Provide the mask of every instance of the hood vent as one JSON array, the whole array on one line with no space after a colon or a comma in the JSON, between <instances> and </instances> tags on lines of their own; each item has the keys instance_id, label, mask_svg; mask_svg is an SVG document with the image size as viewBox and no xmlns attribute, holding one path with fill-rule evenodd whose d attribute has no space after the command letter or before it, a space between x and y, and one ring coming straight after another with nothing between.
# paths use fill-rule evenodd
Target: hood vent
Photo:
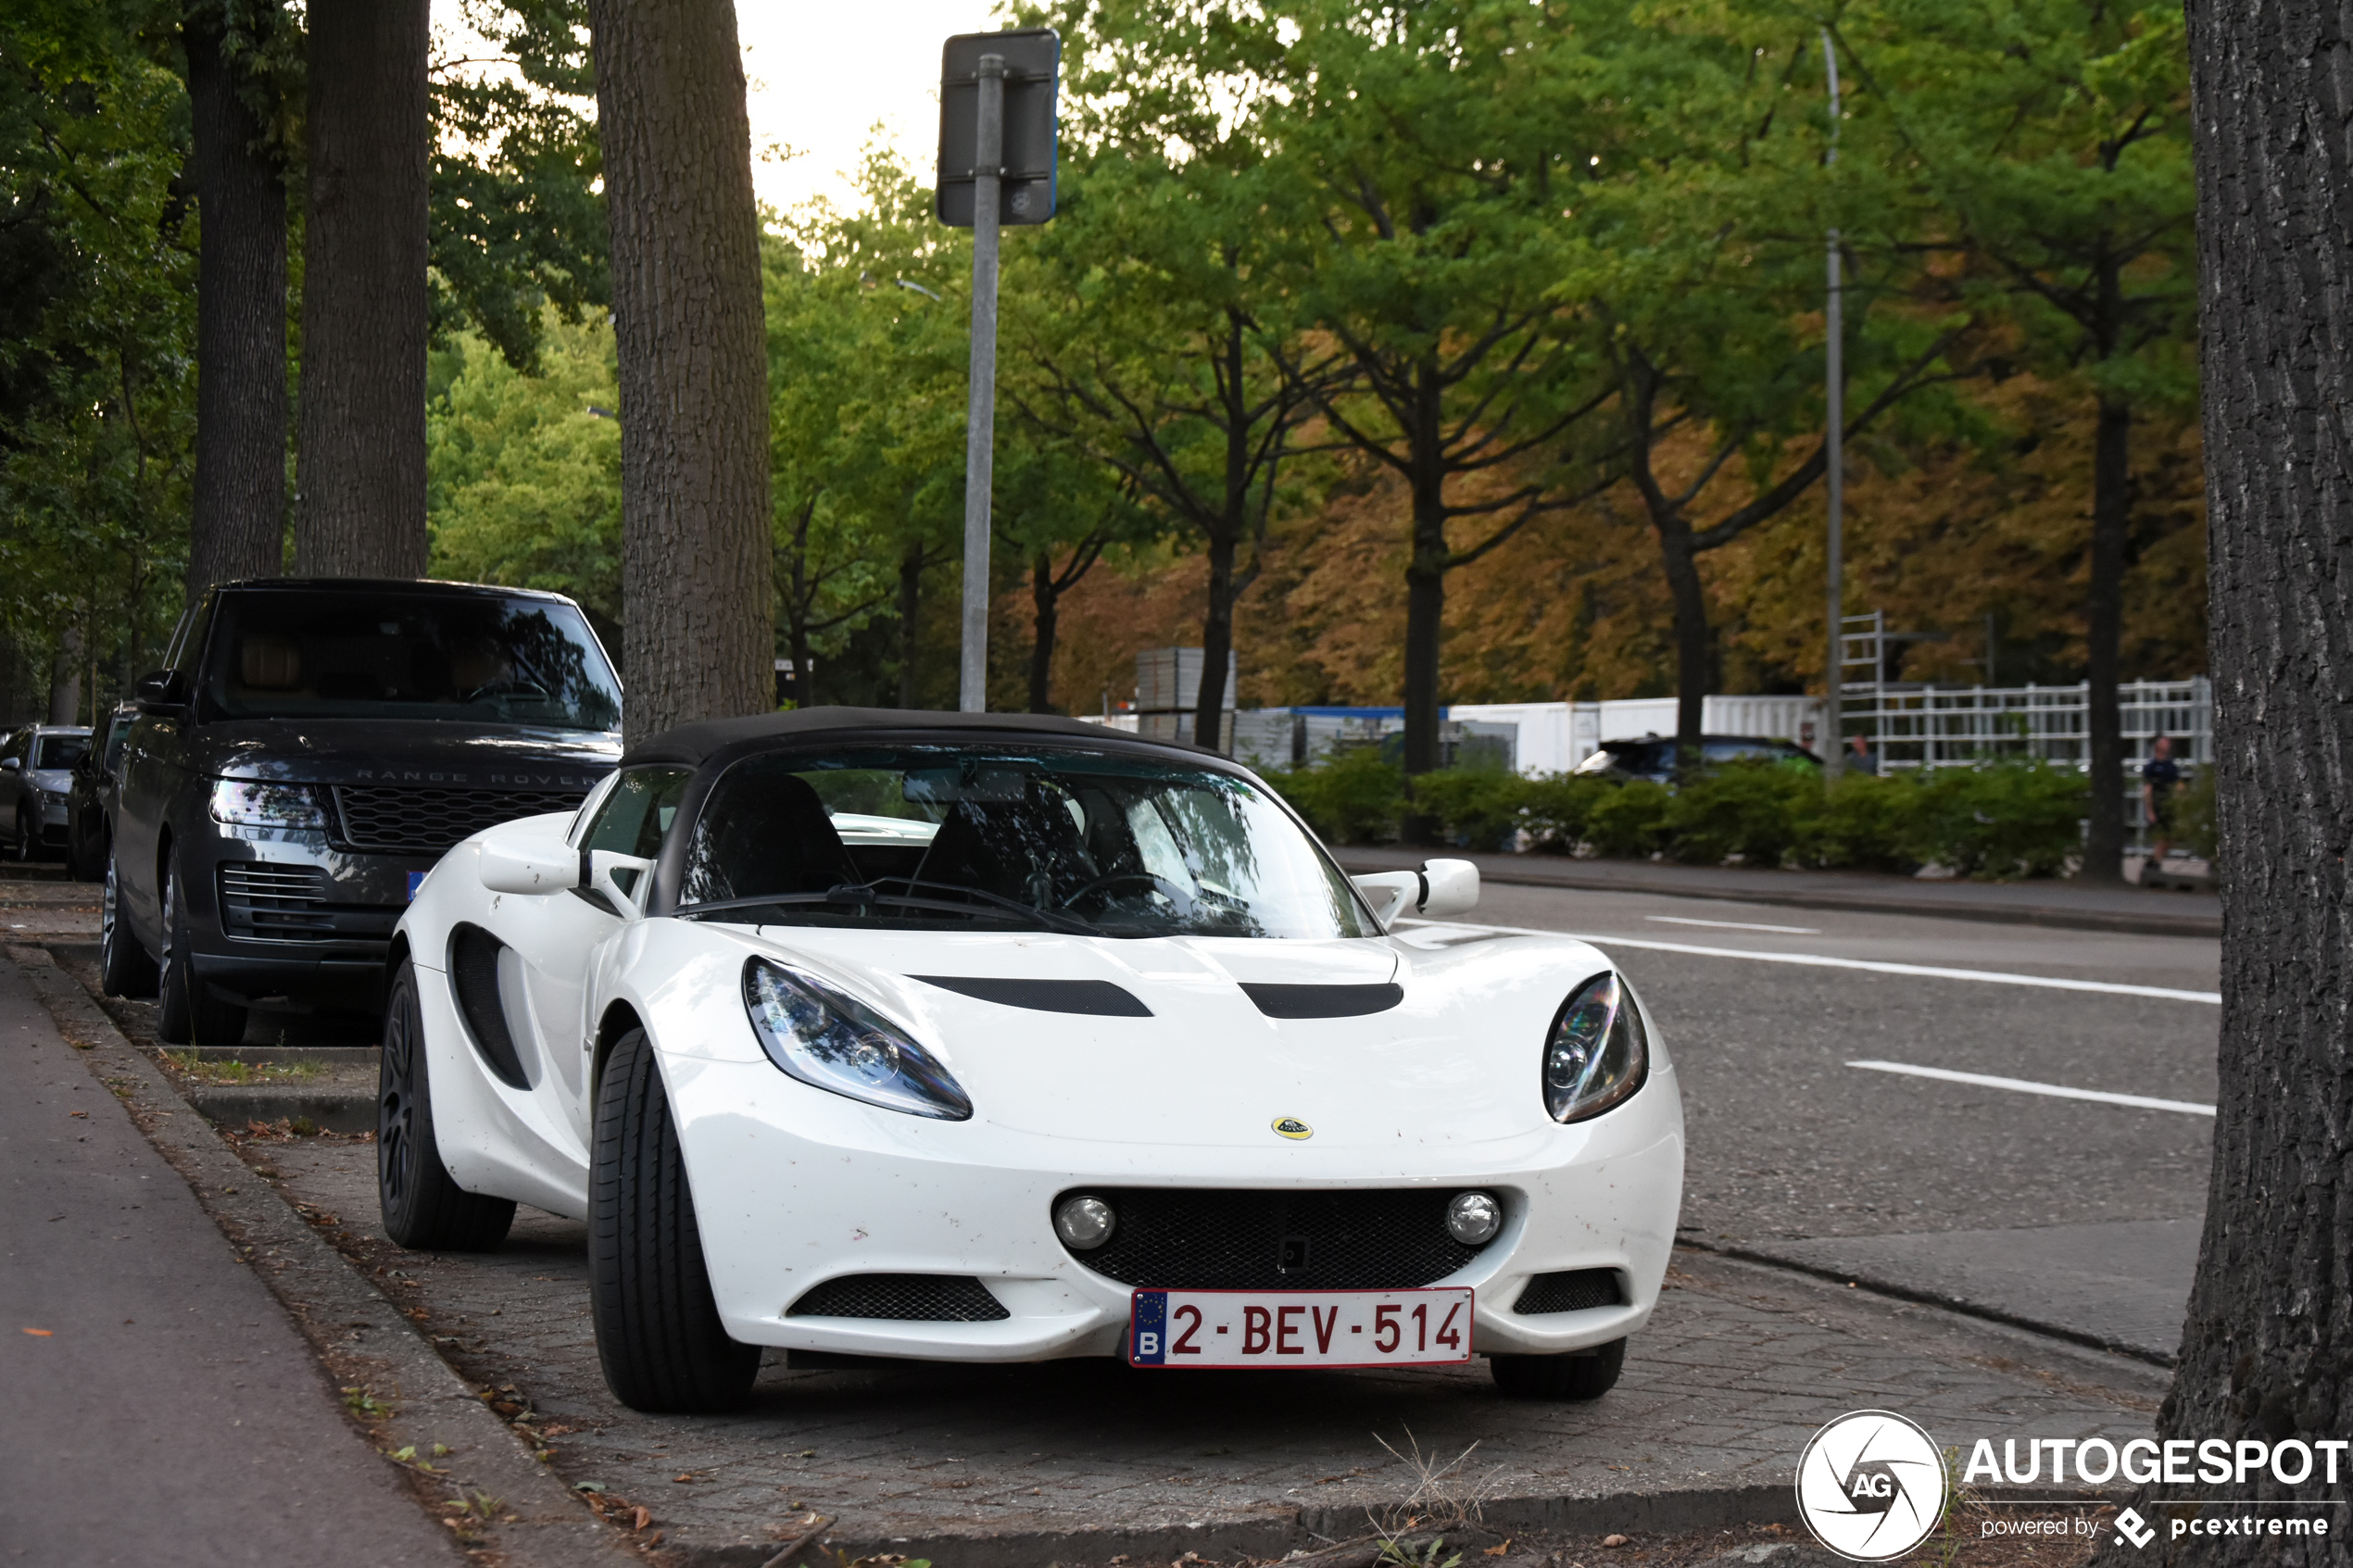
<instances>
[{"instance_id":1,"label":"hood vent","mask_svg":"<svg viewBox=\"0 0 2353 1568\"><path fill-rule=\"evenodd\" d=\"M966 977L912 975L923 983L999 1005L1051 1012L1110 1017L1150 1017L1154 1015L1139 997L1113 983L1099 980Z\"/></svg>"},{"instance_id":2,"label":"hood vent","mask_svg":"<svg viewBox=\"0 0 2353 1568\"><path fill-rule=\"evenodd\" d=\"M1369 984L1293 984L1241 983L1241 987L1262 1012L1270 1017L1290 1020L1341 1018L1365 1016L1393 1009L1403 1001L1403 987L1393 983Z\"/></svg>"}]
</instances>

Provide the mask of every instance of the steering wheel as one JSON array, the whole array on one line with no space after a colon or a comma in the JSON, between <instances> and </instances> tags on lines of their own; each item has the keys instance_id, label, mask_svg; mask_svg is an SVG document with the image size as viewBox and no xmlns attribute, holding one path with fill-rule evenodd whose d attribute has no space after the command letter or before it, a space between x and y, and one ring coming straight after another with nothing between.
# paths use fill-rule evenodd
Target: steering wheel
<instances>
[{"instance_id":1,"label":"steering wheel","mask_svg":"<svg viewBox=\"0 0 2353 1568\"><path fill-rule=\"evenodd\" d=\"M1114 872L1096 878L1076 891L1061 902L1059 908L1069 909L1089 896L1124 884L1142 884L1151 890L1161 892L1181 909L1189 908L1195 902L1190 895L1167 879L1147 872Z\"/></svg>"}]
</instances>

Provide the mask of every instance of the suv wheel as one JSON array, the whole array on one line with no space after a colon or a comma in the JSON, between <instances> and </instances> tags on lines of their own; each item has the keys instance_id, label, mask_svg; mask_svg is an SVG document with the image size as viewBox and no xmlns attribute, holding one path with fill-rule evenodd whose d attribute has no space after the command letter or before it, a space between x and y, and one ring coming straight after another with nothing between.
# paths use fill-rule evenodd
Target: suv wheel
<instances>
[{"instance_id":1,"label":"suv wheel","mask_svg":"<svg viewBox=\"0 0 2353 1568\"><path fill-rule=\"evenodd\" d=\"M156 996L158 977L156 962L129 929L120 912L118 873L110 850L105 864L101 912L101 988L107 996L145 999Z\"/></svg>"},{"instance_id":2,"label":"suv wheel","mask_svg":"<svg viewBox=\"0 0 2353 1568\"><path fill-rule=\"evenodd\" d=\"M451 1177L439 1154L433 1116L426 1052L414 966L404 960L396 975L384 1013L380 1066L378 1161L380 1206L386 1233L395 1243L410 1249L490 1251L501 1245L512 1223L516 1202L465 1191Z\"/></svg>"},{"instance_id":3,"label":"suv wheel","mask_svg":"<svg viewBox=\"0 0 2353 1568\"><path fill-rule=\"evenodd\" d=\"M164 951L160 960L158 1038L170 1045L194 1044L203 1047L233 1047L243 1041L247 1008L218 999L195 972L182 881L174 862L166 876L163 910Z\"/></svg>"}]
</instances>

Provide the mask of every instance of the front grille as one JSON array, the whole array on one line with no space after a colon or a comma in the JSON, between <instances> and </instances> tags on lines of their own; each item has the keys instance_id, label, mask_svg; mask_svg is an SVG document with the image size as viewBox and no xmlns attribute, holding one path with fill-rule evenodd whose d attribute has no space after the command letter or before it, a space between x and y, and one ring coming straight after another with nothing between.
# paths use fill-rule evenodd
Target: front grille
<instances>
[{"instance_id":1,"label":"front grille","mask_svg":"<svg viewBox=\"0 0 2353 1568\"><path fill-rule=\"evenodd\" d=\"M1476 1259L1484 1248L1457 1243L1445 1229L1445 1208L1454 1193L1448 1189L1287 1190L1088 1188L1084 1191L1111 1204L1116 1217L1113 1236L1102 1247L1076 1256L1087 1268L1122 1283L1144 1287L1205 1289L1395 1289L1419 1286L1449 1275Z\"/></svg>"},{"instance_id":2,"label":"front grille","mask_svg":"<svg viewBox=\"0 0 2353 1568\"><path fill-rule=\"evenodd\" d=\"M322 940L333 936L335 921L327 909L327 884L319 868L304 865L278 865L262 862L230 862L219 866L219 899L224 933L255 939Z\"/></svg>"},{"instance_id":3,"label":"front grille","mask_svg":"<svg viewBox=\"0 0 2353 1568\"><path fill-rule=\"evenodd\" d=\"M1622 1303L1617 1273L1604 1268L1542 1273L1530 1278L1511 1309L1521 1315L1573 1311Z\"/></svg>"},{"instance_id":4,"label":"front grille","mask_svg":"<svg viewBox=\"0 0 2353 1568\"><path fill-rule=\"evenodd\" d=\"M338 785L333 791L344 842L354 848L387 852L439 854L475 833L528 816L576 809L587 792L573 790L514 790L422 785Z\"/></svg>"},{"instance_id":5,"label":"front grille","mask_svg":"<svg viewBox=\"0 0 2353 1568\"><path fill-rule=\"evenodd\" d=\"M794 1302L786 1315L837 1317L937 1322L1000 1321L1011 1316L1008 1311L975 1277L877 1273L843 1276L819 1285Z\"/></svg>"}]
</instances>

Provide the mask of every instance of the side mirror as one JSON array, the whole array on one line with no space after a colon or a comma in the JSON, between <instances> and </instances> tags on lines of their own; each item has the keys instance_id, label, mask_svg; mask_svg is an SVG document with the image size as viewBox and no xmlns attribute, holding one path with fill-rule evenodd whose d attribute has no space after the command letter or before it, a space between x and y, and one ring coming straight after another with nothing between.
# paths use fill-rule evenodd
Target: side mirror
<instances>
[{"instance_id":1,"label":"side mirror","mask_svg":"<svg viewBox=\"0 0 2353 1568\"><path fill-rule=\"evenodd\" d=\"M633 890L640 886L652 861L609 851L577 852L560 843L522 846L493 843L478 847L478 875L484 887L497 893L538 897L574 889L597 893L623 919L638 918L642 912Z\"/></svg>"},{"instance_id":2,"label":"side mirror","mask_svg":"<svg viewBox=\"0 0 2353 1568\"><path fill-rule=\"evenodd\" d=\"M1479 873L1476 863L1460 859L1441 859L1426 861L1420 872L1425 881L1420 905L1424 918L1443 919L1467 912L1476 907L1480 894Z\"/></svg>"},{"instance_id":3,"label":"side mirror","mask_svg":"<svg viewBox=\"0 0 2353 1568\"><path fill-rule=\"evenodd\" d=\"M19 759L12 756L0 759L0 770L11 771L19 771L21 765Z\"/></svg>"},{"instance_id":4,"label":"side mirror","mask_svg":"<svg viewBox=\"0 0 2353 1568\"><path fill-rule=\"evenodd\" d=\"M1385 925L1407 914L1438 921L1466 912L1476 906L1479 894L1479 874L1475 863L1455 858L1428 860L1419 871L1381 872L1357 876L1351 880L1373 906L1375 914Z\"/></svg>"},{"instance_id":5,"label":"side mirror","mask_svg":"<svg viewBox=\"0 0 2353 1568\"><path fill-rule=\"evenodd\" d=\"M179 671L159 669L139 678L134 689L136 701L143 713L175 712L182 710L185 705L184 679Z\"/></svg>"}]
</instances>

